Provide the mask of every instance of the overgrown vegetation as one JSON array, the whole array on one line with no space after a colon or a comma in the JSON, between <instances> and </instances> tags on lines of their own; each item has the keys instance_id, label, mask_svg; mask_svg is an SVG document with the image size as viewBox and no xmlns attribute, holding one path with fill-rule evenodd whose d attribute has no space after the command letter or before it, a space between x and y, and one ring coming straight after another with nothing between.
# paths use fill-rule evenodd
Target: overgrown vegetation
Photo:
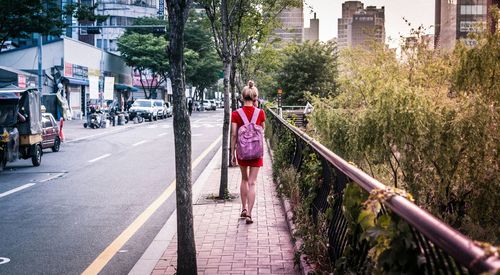
<instances>
[{"instance_id":1,"label":"overgrown vegetation","mask_svg":"<svg viewBox=\"0 0 500 275\"><path fill-rule=\"evenodd\" d=\"M500 225L494 210L500 207L499 157L500 133L498 128L500 88L498 82L500 75L500 49L498 32L477 37L478 45L472 49L459 44L453 53L446 54L430 50L423 44L403 48L407 61L399 62L392 52L380 48L367 51L356 49L343 52L339 96L327 99L312 97L315 111L310 120L320 141L342 157L353 162L382 182L407 190L414 195L417 204L429 210L449 224L473 238L497 243L500 239Z\"/></svg>"},{"instance_id":2,"label":"overgrown vegetation","mask_svg":"<svg viewBox=\"0 0 500 275\"><path fill-rule=\"evenodd\" d=\"M391 212L383 209L382 202L395 194L405 196L471 238L497 244L500 240L500 225L495 212L500 206L499 158L500 132L498 128L500 91L500 32L477 34L473 37L479 43L474 47L467 47L459 43L453 52L442 52L430 49L421 35L423 28L415 30L416 43L403 45L403 60L398 60L392 51L376 47L370 50L352 49L341 52L337 93L330 96L308 96L315 108L310 120L309 133L334 152L392 188L374 191L369 195L353 183L348 184L341 197L329 196L329 209L314 222L311 215L312 203L319 189L318 161L313 153L307 151L298 170L291 165L295 148L295 141L285 129L272 124L274 130L267 130L274 151L273 164L273 175L279 186L279 191L290 199L294 207L295 221L300 237L304 240L303 251L321 272L334 272L338 274L374 273L379 274L422 274L426 259L420 255L409 225ZM343 215L347 221L346 239L348 244L334 264L325 255L333 255L326 236L332 215L328 211L339 205L340 200Z\"/></svg>"}]
</instances>

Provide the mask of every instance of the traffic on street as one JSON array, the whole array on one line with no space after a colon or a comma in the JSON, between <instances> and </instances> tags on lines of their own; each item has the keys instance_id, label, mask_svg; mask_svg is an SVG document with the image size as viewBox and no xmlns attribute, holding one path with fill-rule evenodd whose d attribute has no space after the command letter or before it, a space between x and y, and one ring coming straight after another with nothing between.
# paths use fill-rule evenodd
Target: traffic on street
<instances>
[{"instance_id":1,"label":"traffic on street","mask_svg":"<svg viewBox=\"0 0 500 275\"><path fill-rule=\"evenodd\" d=\"M88 268L104 250L116 251L103 263L103 274L125 274L131 269L175 209L175 162L172 118L95 130L83 127L80 120L66 121L63 129L66 139L55 152L50 148L43 149L43 165L34 167L29 159L8 163L4 171L0 173L0 208L2 212L2 220L0 228L0 274L79 274ZM193 174L193 183L220 146L223 111L214 112L194 112L191 118ZM146 217L138 222L138 217Z\"/></svg>"}]
</instances>

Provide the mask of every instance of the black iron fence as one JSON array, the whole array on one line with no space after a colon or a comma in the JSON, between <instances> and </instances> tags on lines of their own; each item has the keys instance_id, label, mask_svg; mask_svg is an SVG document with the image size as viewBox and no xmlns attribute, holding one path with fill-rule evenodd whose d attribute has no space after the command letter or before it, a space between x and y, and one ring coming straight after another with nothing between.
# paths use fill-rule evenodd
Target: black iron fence
<instances>
[{"instance_id":1,"label":"black iron fence","mask_svg":"<svg viewBox=\"0 0 500 275\"><path fill-rule=\"evenodd\" d=\"M382 202L382 208L378 216L388 213L402 222L404 226L399 225L397 229L405 227L407 231L406 235L410 241L402 248L394 249L391 257L399 257L404 258L406 254L415 254L417 265L410 270L401 270L397 273L416 274L479 274L485 272L495 274L500 271L500 259L494 250L471 240L413 203L402 194L387 192L390 196L384 196L384 190L392 190L383 184L338 156L306 134L280 117L273 110L268 110L268 118L272 142L277 148L286 135L292 142L284 158L287 163L300 174L307 166L308 155L313 154L320 165L316 194L311 204L309 213L313 222L317 221L318 214L329 212L328 229L326 233L328 240L328 256L334 265L343 257L349 256L349 264L357 266L356 273L371 273L370 261L373 245L363 233L360 227L353 228L346 217L345 210L345 198L346 185L353 184L372 194L378 194L385 198ZM396 231L393 236L400 236Z\"/></svg>"}]
</instances>

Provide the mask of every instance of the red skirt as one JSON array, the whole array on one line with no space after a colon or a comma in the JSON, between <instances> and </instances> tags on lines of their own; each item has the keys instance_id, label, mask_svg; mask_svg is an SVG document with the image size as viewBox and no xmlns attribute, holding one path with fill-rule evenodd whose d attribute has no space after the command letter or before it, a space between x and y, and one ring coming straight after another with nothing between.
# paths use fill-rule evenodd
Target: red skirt
<instances>
[{"instance_id":1,"label":"red skirt","mask_svg":"<svg viewBox=\"0 0 500 275\"><path fill-rule=\"evenodd\" d=\"M262 167L263 165L263 158L260 158L252 160L242 160L237 157L237 161L239 166L243 166L258 167Z\"/></svg>"}]
</instances>

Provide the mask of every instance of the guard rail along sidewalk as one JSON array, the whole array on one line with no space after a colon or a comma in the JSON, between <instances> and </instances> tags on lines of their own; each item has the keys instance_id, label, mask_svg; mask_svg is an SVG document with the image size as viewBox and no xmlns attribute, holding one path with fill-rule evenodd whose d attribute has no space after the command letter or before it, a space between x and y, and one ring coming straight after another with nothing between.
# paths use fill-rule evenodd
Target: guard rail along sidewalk
<instances>
[{"instance_id":1,"label":"guard rail along sidewalk","mask_svg":"<svg viewBox=\"0 0 500 275\"><path fill-rule=\"evenodd\" d=\"M311 205L309 213L312 221L317 222L318 214L329 212L327 237L328 241L327 249L331 263L336 263L348 250L351 263L359 267L356 273L371 273L373 266L365 268L373 255L370 251L374 244L368 241L367 234L363 235L362 229L353 231L345 215L344 194L347 184L355 184L374 197L383 198L379 201L382 207L376 218L387 213L405 224L405 228L410 228L406 234L411 245L399 247L400 254L394 252L391 257L413 253L418 260L417 270L399 270L400 273L439 274L479 274L484 273L497 274L500 270L500 260L494 247L489 248L468 238L410 201L405 194L383 184L332 152L324 146L288 122L271 109L267 109L270 135L266 133L279 147L280 140L284 140L286 135L292 140L290 154L283 158L299 173L305 169L303 163L311 153L320 163L320 177L316 177L318 188L317 193ZM353 243L353 233L362 243Z\"/></svg>"}]
</instances>

